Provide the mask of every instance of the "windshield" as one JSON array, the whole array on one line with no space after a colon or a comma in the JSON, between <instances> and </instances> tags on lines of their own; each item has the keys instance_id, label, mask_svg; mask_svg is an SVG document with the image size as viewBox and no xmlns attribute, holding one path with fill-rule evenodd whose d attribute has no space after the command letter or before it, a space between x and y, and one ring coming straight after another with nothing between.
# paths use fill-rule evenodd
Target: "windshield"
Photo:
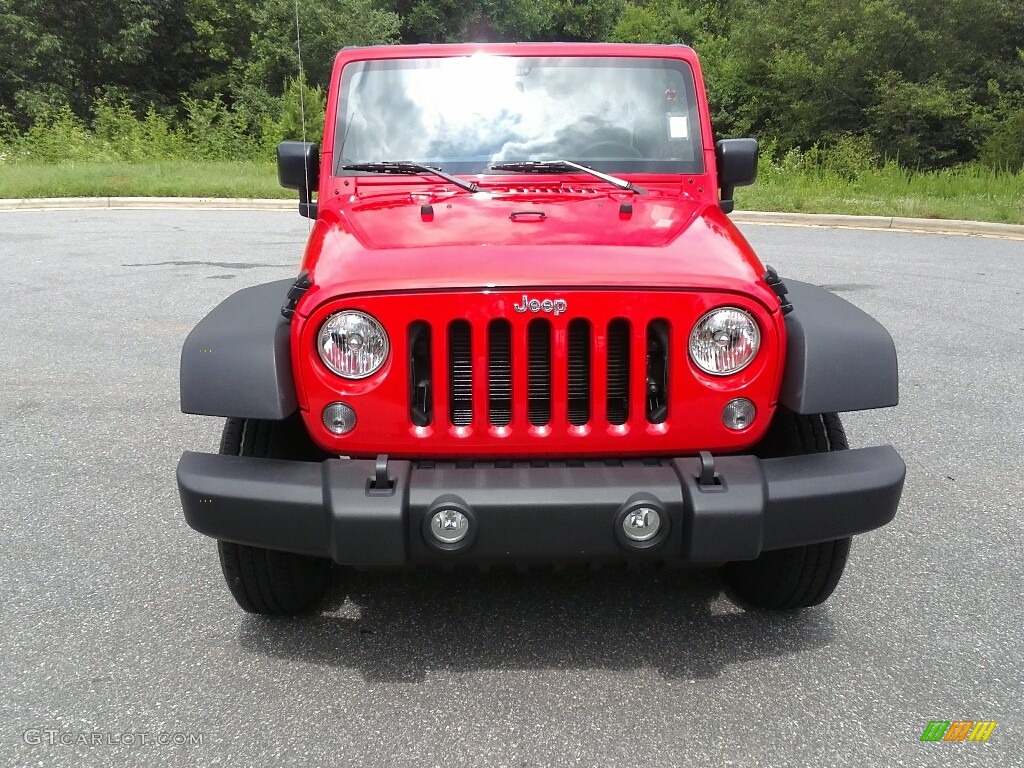
<instances>
[{"instance_id":1,"label":"windshield","mask_svg":"<svg viewBox=\"0 0 1024 768\"><path fill-rule=\"evenodd\" d=\"M515 57L476 54L462 57L364 61L347 65L342 79L335 150L336 176L343 165L400 160L440 167L451 173L487 173L493 164L533 160L569 160L607 172L702 173L702 146L692 73L685 61L653 58Z\"/></svg>"}]
</instances>

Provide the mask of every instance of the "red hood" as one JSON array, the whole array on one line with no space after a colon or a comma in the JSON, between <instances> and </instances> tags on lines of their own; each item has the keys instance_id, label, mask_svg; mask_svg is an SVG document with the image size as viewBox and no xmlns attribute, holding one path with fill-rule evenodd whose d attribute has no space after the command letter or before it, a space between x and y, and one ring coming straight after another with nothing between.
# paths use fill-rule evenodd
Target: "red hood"
<instances>
[{"instance_id":1,"label":"red hood","mask_svg":"<svg viewBox=\"0 0 1024 768\"><path fill-rule=\"evenodd\" d=\"M313 230L303 267L313 277L313 286L299 310L305 315L324 300L344 294L460 289L549 287L554 288L623 287L741 291L756 296L773 309L779 304L761 282L764 269L752 250L718 206L689 196L586 191L570 191L434 194L392 193L359 199L340 209L325 209Z\"/></svg>"},{"instance_id":2,"label":"red hood","mask_svg":"<svg viewBox=\"0 0 1024 768\"><path fill-rule=\"evenodd\" d=\"M699 201L688 198L676 198L628 193L595 193L585 188L565 191L555 188L540 194L506 191L499 193L420 195L389 195L366 199L349 208L352 232L366 248L379 249L469 245L474 246L517 245L522 246L575 245L663 246L675 238L696 214ZM433 214L423 215L421 206L430 204ZM622 204L631 205L632 213L619 212Z\"/></svg>"}]
</instances>

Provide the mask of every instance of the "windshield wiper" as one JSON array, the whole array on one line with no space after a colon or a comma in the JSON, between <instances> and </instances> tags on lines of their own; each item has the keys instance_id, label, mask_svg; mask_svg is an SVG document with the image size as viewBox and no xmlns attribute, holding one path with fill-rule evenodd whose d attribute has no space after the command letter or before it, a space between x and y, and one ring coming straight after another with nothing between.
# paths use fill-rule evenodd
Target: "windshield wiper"
<instances>
[{"instance_id":1,"label":"windshield wiper","mask_svg":"<svg viewBox=\"0 0 1024 768\"><path fill-rule=\"evenodd\" d=\"M606 174L583 165L567 160L555 160L551 161L520 161L500 163L491 166L491 170L531 173L567 173L573 171L580 171L600 179L621 189L625 189L638 194L647 194L646 190L636 186L630 181Z\"/></svg>"},{"instance_id":2,"label":"windshield wiper","mask_svg":"<svg viewBox=\"0 0 1024 768\"><path fill-rule=\"evenodd\" d=\"M409 175L431 174L439 177L467 191L474 193L480 190L476 183L465 181L436 168L409 161L382 161L342 165L342 169L347 170L361 172Z\"/></svg>"}]
</instances>

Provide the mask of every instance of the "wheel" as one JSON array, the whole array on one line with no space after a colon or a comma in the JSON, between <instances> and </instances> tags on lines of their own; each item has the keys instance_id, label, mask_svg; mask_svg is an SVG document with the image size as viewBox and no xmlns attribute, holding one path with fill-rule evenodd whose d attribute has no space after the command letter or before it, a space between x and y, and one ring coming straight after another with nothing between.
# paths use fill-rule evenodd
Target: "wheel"
<instances>
[{"instance_id":1,"label":"wheel","mask_svg":"<svg viewBox=\"0 0 1024 768\"><path fill-rule=\"evenodd\" d=\"M848 538L765 552L755 560L728 563L723 570L726 583L738 602L746 607L776 610L793 610L817 605L825 601L835 589L845 568L852 539ZM761 458L788 456L848 449L848 445L842 424L837 414L800 415L779 408L766 436L753 452Z\"/></svg>"},{"instance_id":2,"label":"wheel","mask_svg":"<svg viewBox=\"0 0 1024 768\"><path fill-rule=\"evenodd\" d=\"M332 583L332 565L331 560L219 540L218 545L221 568L229 590L240 607L249 613L273 615L294 615L311 612L319 606ZM298 414L285 421L271 421L247 419L228 419L224 428L220 449L221 454L310 461L322 460L327 457L308 438Z\"/></svg>"}]
</instances>

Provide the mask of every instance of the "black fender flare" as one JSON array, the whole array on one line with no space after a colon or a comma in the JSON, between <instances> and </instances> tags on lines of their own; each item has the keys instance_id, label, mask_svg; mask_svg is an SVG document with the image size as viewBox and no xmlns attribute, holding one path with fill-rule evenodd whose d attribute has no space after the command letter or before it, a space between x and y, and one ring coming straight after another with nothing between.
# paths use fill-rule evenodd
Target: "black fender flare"
<instances>
[{"instance_id":1,"label":"black fender flare","mask_svg":"<svg viewBox=\"0 0 1024 768\"><path fill-rule=\"evenodd\" d=\"M297 401L290 356L290 323L280 313L294 279L271 282L242 289L228 297L205 316L188 335L182 349L180 365L180 391L181 409L184 413L215 416L283 420L296 411Z\"/></svg>"},{"instance_id":2,"label":"black fender flare","mask_svg":"<svg viewBox=\"0 0 1024 768\"><path fill-rule=\"evenodd\" d=\"M799 414L855 411L890 407L898 404L898 366L895 345L888 331L876 320L846 300L821 287L786 278L787 298L794 310L786 316L787 346L784 372L779 397L779 404Z\"/></svg>"}]
</instances>

